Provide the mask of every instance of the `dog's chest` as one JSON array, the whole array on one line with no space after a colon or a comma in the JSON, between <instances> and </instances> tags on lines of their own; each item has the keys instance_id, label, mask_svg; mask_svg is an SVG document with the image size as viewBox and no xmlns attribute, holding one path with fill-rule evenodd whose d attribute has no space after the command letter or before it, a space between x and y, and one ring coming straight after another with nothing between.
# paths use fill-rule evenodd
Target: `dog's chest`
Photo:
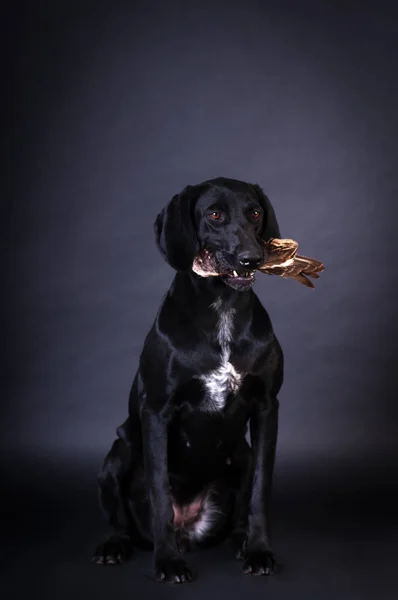
<instances>
[{"instance_id":1,"label":"dog's chest","mask_svg":"<svg viewBox=\"0 0 398 600\"><path fill-rule=\"evenodd\" d=\"M205 404L203 408L206 410L216 410L218 411L223 409L230 394L236 395L241 386L244 374L238 372L230 361L231 355L231 347L234 331L234 319L235 313L234 309L229 309L223 310L221 302L216 302L211 306L217 313L218 317L217 326L217 338L221 348L219 364L216 368L200 376L200 378L204 385L207 393Z\"/></svg>"}]
</instances>

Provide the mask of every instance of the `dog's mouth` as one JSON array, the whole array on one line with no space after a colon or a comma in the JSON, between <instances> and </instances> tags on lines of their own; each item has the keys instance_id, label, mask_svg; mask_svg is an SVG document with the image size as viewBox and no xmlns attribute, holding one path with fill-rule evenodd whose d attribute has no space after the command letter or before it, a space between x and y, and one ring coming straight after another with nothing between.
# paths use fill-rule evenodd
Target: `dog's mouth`
<instances>
[{"instance_id":1,"label":"dog's mouth","mask_svg":"<svg viewBox=\"0 0 398 600\"><path fill-rule=\"evenodd\" d=\"M219 277L226 285L238 291L246 291L250 289L254 283L255 279L255 271L243 272L238 272L234 270L223 274Z\"/></svg>"},{"instance_id":2,"label":"dog's mouth","mask_svg":"<svg viewBox=\"0 0 398 600\"><path fill-rule=\"evenodd\" d=\"M218 263L213 253L206 249L202 249L198 255L195 258L192 266L192 270L201 277L213 277L217 276L227 284L234 288L249 287L254 283L255 277L255 270L244 271L233 269Z\"/></svg>"},{"instance_id":3,"label":"dog's mouth","mask_svg":"<svg viewBox=\"0 0 398 600\"><path fill-rule=\"evenodd\" d=\"M255 271L251 271L240 273L239 273L235 270L228 272L221 275L222 278L231 279L235 280L236 282L240 281L245 282L253 281L255 276Z\"/></svg>"}]
</instances>

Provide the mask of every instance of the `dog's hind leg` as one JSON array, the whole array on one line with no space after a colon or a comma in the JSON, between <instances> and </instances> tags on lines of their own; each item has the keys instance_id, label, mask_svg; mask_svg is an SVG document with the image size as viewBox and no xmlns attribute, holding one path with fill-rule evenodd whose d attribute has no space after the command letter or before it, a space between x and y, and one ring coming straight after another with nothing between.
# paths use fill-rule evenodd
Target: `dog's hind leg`
<instances>
[{"instance_id":1,"label":"dog's hind leg","mask_svg":"<svg viewBox=\"0 0 398 600\"><path fill-rule=\"evenodd\" d=\"M128 506L128 493L131 474L133 470L133 448L125 439L119 438L114 443L106 457L102 468L98 476L100 505L108 520L113 532L107 539L98 545L93 557L93 562L100 564L117 564L123 562L132 552L132 533L133 525Z\"/></svg>"}]
</instances>

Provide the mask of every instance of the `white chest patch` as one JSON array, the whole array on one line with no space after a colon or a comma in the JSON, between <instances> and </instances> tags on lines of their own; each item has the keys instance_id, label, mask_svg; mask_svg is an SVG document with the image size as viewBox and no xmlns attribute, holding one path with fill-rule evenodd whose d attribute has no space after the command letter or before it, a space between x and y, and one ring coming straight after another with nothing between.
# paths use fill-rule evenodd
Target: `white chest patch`
<instances>
[{"instance_id":1,"label":"white chest patch","mask_svg":"<svg viewBox=\"0 0 398 600\"><path fill-rule=\"evenodd\" d=\"M243 377L236 370L229 360L230 358L230 344L233 338L234 316L235 312L233 308L222 312L221 302L217 301L212 306L217 312L219 316L217 336L221 347L220 360L219 367L200 377L208 393L209 401L205 408L207 410L223 410L227 398L230 393L236 394L239 391Z\"/></svg>"}]
</instances>

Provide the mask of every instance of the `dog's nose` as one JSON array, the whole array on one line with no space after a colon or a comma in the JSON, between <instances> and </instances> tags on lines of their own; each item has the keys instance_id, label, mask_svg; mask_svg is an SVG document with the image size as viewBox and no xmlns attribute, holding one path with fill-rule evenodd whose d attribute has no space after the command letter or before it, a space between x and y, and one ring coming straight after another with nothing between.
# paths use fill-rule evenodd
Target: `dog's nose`
<instances>
[{"instance_id":1,"label":"dog's nose","mask_svg":"<svg viewBox=\"0 0 398 600\"><path fill-rule=\"evenodd\" d=\"M240 265L245 266L243 267L248 267L251 269L255 269L260 266L262 261L262 257L258 254L250 253L242 253L238 258Z\"/></svg>"}]
</instances>

